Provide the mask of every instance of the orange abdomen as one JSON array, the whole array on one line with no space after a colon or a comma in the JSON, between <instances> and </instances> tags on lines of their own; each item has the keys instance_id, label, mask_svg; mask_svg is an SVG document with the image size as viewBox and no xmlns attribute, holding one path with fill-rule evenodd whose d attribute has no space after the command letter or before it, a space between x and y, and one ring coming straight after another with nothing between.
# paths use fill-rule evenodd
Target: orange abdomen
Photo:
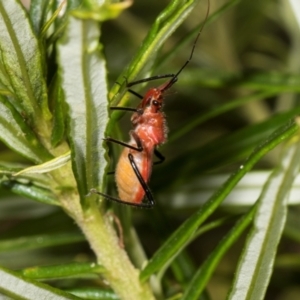
<instances>
[{"instance_id":1,"label":"orange abdomen","mask_svg":"<svg viewBox=\"0 0 300 300\"><path fill-rule=\"evenodd\" d=\"M149 179L151 171L151 161L147 156L144 151L140 152L131 150L125 147L119 159L116 169L115 177L119 195L119 199L131 203L141 203L145 195L144 190L139 181L135 173L129 160L128 155L130 153L132 154L135 162L144 180L147 183Z\"/></svg>"}]
</instances>

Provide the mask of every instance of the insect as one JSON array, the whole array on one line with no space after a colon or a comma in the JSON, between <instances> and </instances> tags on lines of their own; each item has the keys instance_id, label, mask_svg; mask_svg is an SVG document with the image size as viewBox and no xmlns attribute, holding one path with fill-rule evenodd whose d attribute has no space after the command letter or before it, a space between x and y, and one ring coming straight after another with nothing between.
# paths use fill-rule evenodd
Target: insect
<instances>
[{"instance_id":1,"label":"insect","mask_svg":"<svg viewBox=\"0 0 300 300\"><path fill-rule=\"evenodd\" d=\"M114 143L124 147L116 167L115 178L118 190L119 198L113 197L97 191L96 189L91 189L90 192L100 195L110 200L129 205L150 208L154 206L155 202L151 191L148 185L152 170L154 154L159 160L157 163L161 163L166 159L156 148L166 141L168 129L166 123L166 119L162 109L165 92L171 88L177 81L180 74L190 62L193 56L196 45L209 14L209 1L205 19L199 31L193 44L190 56L177 73L154 76L128 83L127 84L128 91L141 99L141 101L137 108L117 107L110 107L114 110L133 111L131 121L134 129L130 131L130 141L126 143L110 137L104 138L105 141ZM143 97L129 88L134 85L162 78L170 78L168 81L155 88L150 88Z\"/></svg>"}]
</instances>

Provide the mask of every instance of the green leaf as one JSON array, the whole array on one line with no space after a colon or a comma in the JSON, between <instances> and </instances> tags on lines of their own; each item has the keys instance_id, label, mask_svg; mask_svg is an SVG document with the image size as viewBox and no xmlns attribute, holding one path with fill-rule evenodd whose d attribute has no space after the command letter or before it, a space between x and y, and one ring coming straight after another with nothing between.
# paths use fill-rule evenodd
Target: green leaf
<instances>
[{"instance_id":1,"label":"green leaf","mask_svg":"<svg viewBox=\"0 0 300 300\"><path fill-rule=\"evenodd\" d=\"M6 163L0 162L0 187L7 189L19 195L24 196L36 201L41 202L48 205L56 205L60 206L59 202L55 195L49 190L51 183L51 179L47 176L42 174L32 173L23 174L17 177L13 177L15 173L23 169L24 169L24 165L15 163Z\"/></svg>"},{"instance_id":2,"label":"green leaf","mask_svg":"<svg viewBox=\"0 0 300 300\"><path fill-rule=\"evenodd\" d=\"M66 0L66 5L65 7L62 1L59 6L63 5L63 11L65 8L64 14L59 14L59 16L55 18L53 33L52 31L50 31L51 35L50 34L48 41L47 39L47 44L49 44L54 45L57 41L63 34L68 21L69 13L75 9L82 5L83 0L68 0L67 2ZM49 24L45 23L45 27L43 29L43 35L47 34L48 36L48 31L44 31L44 29L47 30L48 25L53 22L53 17L52 20L49 20L48 23ZM55 5L54 4L53 10L58 9L59 11L59 8ZM49 28L52 30L52 27Z\"/></svg>"},{"instance_id":3,"label":"green leaf","mask_svg":"<svg viewBox=\"0 0 300 300\"><path fill-rule=\"evenodd\" d=\"M208 258L198 270L194 276L185 290L184 294L181 300L197 300L203 292L211 277L213 272L217 267L223 257L227 251L240 236L244 231L248 225L252 222L253 217L256 210L256 206L253 206L250 211L237 222L237 223L230 231L221 241L216 248L210 255Z\"/></svg>"},{"instance_id":4,"label":"green leaf","mask_svg":"<svg viewBox=\"0 0 300 300\"><path fill-rule=\"evenodd\" d=\"M99 51L100 44L98 43L100 34L98 24L93 21L79 20L71 16L65 34L59 43L58 47L60 74L66 101L69 107L69 116L70 138L73 168L82 201L85 201L85 197L91 188L98 187L101 191L103 183L102 179L106 165L105 154L102 140L108 119L107 100L107 91L105 62Z\"/></svg>"},{"instance_id":5,"label":"green leaf","mask_svg":"<svg viewBox=\"0 0 300 300\"><path fill-rule=\"evenodd\" d=\"M142 281L146 280L155 272L159 270L179 253L185 245L193 236L200 225L213 213L243 176L252 168L254 164L258 161L268 152L284 140L291 137L298 129L298 125L290 121L288 124L273 134L253 152L242 166L224 183L222 187L213 194L200 209L187 220L175 231L155 254L141 273L140 277Z\"/></svg>"},{"instance_id":6,"label":"green leaf","mask_svg":"<svg viewBox=\"0 0 300 300\"><path fill-rule=\"evenodd\" d=\"M42 188L34 184L34 182L30 183L24 183L12 180L1 180L0 182L0 186L9 190L12 192L21 196L27 197L33 200L49 205L55 205L60 206L60 204L58 200L52 192L51 192L47 189Z\"/></svg>"},{"instance_id":7,"label":"green leaf","mask_svg":"<svg viewBox=\"0 0 300 300\"><path fill-rule=\"evenodd\" d=\"M28 278L37 279L59 278L73 276L77 276L92 273L99 274L104 272L104 268L101 266L93 262L88 263L75 263L58 265L54 266L36 267L29 268L21 270L21 274Z\"/></svg>"},{"instance_id":8,"label":"green leaf","mask_svg":"<svg viewBox=\"0 0 300 300\"><path fill-rule=\"evenodd\" d=\"M23 6L16 0L10 1L0 1L0 29L1 67L5 72L9 79L9 84L8 89L13 91L15 98L11 100L14 106L20 111L34 124L38 124L42 118L48 120L52 117L48 109L45 79L43 68L43 62L38 42L34 34L26 12Z\"/></svg>"},{"instance_id":9,"label":"green leaf","mask_svg":"<svg viewBox=\"0 0 300 300\"><path fill-rule=\"evenodd\" d=\"M63 245L72 243L76 243L85 241L84 236L78 233L70 232L55 234L43 234L32 236L26 236L12 239L0 240L0 253L6 252L17 251L21 250L38 249L47 247L52 246Z\"/></svg>"},{"instance_id":10,"label":"green leaf","mask_svg":"<svg viewBox=\"0 0 300 300\"><path fill-rule=\"evenodd\" d=\"M17 273L4 268L0 268L0 293L15 299L25 300L26 299L30 300L37 299L54 299L52 300L81 299L77 297L58 289L53 288L48 285L30 279L26 279L22 276L18 275Z\"/></svg>"},{"instance_id":11,"label":"green leaf","mask_svg":"<svg viewBox=\"0 0 300 300\"><path fill-rule=\"evenodd\" d=\"M51 144L54 148L55 147L65 138L65 126L66 112L64 98L64 94L60 83L56 75L50 88L49 87L50 93L49 97L50 101L50 107L52 108L53 116L53 127L51 139Z\"/></svg>"},{"instance_id":12,"label":"green leaf","mask_svg":"<svg viewBox=\"0 0 300 300\"><path fill-rule=\"evenodd\" d=\"M22 170L27 168L29 166L26 164L16 163L12 163L4 162L0 161L0 175L6 176L7 178L24 183L33 183L38 186L45 188L49 188L49 177L46 175L37 174L33 173L28 173L18 177L12 178L16 173Z\"/></svg>"},{"instance_id":13,"label":"green leaf","mask_svg":"<svg viewBox=\"0 0 300 300\"><path fill-rule=\"evenodd\" d=\"M262 122L245 127L222 137L205 145L196 151L186 154L193 158L201 156L206 158L205 161L198 163L198 169L201 168L202 172L214 168L248 156L256 146L264 140L276 130L285 124L290 119L296 116L300 113L300 107L289 111L277 114L276 114ZM195 168L189 170L191 174L195 174ZM221 147L222 151L216 151L220 149Z\"/></svg>"},{"instance_id":14,"label":"green leaf","mask_svg":"<svg viewBox=\"0 0 300 300\"><path fill-rule=\"evenodd\" d=\"M40 174L47 173L53 170L55 170L65 165L70 159L70 153L68 150L68 152L42 164L26 168L13 174L14 177L26 174Z\"/></svg>"},{"instance_id":15,"label":"green leaf","mask_svg":"<svg viewBox=\"0 0 300 300\"><path fill-rule=\"evenodd\" d=\"M81 8L77 10L76 9L72 11L72 15L78 18L87 19L103 22L103 21L115 18L117 18L122 11L128 8L132 4L132 0L123 0L123 1L115 3L112 0L111 2L99 1L99 3L91 1L90 3L86 2L82 3L85 4L85 8Z\"/></svg>"},{"instance_id":16,"label":"green leaf","mask_svg":"<svg viewBox=\"0 0 300 300\"><path fill-rule=\"evenodd\" d=\"M239 264L237 272L235 274L235 279L230 293L227 299L249 299L258 300L264 298L269 281L272 274L276 250L284 228L287 213L288 197L295 178L298 174L300 165L300 136L298 133L297 140L286 146L282 154L280 164L272 173L263 190L259 199L257 212L254 221L254 226L247 239L247 243Z\"/></svg>"},{"instance_id":17,"label":"green leaf","mask_svg":"<svg viewBox=\"0 0 300 300\"><path fill-rule=\"evenodd\" d=\"M119 300L120 298L114 292L105 290L98 288L89 287L87 288L74 288L67 290L71 293L75 295L84 299L97 300Z\"/></svg>"},{"instance_id":18,"label":"green leaf","mask_svg":"<svg viewBox=\"0 0 300 300\"><path fill-rule=\"evenodd\" d=\"M45 22L42 28L41 33L42 36L46 35L46 34L50 27L54 22L57 18L60 13L65 9L67 9L67 2L65 1L61 1L59 4L59 5L53 13L47 22Z\"/></svg>"},{"instance_id":19,"label":"green leaf","mask_svg":"<svg viewBox=\"0 0 300 300\"><path fill-rule=\"evenodd\" d=\"M34 30L36 35L39 36L42 28L47 19L47 13L49 10L49 4L50 6L52 1L46 0L31 0L30 5L30 9L29 13Z\"/></svg>"},{"instance_id":20,"label":"green leaf","mask_svg":"<svg viewBox=\"0 0 300 300\"><path fill-rule=\"evenodd\" d=\"M185 286L189 283L192 276L195 272L195 267L189 259L186 252L182 251L171 264L172 270L172 271L177 273L173 274L184 278L186 279ZM192 239L188 240L186 244L183 248L185 247L200 236L201 235L208 231L225 224L227 222L232 218L222 218L206 224L200 227L194 235ZM168 267L168 264L165 264L163 269L159 271L158 277L162 277ZM182 282L182 278L181 279Z\"/></svg>"},{"instance_id":21,"label":"green leaf","mask_svg":"<svg viewBox=\"0 0 300 300\"><path fill-rule=\"evenodd\" d=\"M282 90L274 88L266 91L261 92L249 95L233 100L228 103L219 106L210 111L200 115L201 116L197 115L186 123L187 124L183 125L170 136L169 141L171 142L183 136L189 132L196 127L213 118L236 108L246 104L246 103L261 100L270 97L274 96L280 93Z\"/></svg>"},{"instance_id":22,"label":"green leaf","mask_svg":"<svg viewBox=\"0 0 300 300\"><path fill-rule=\"evenodd\" d=\"M297 116L300 112L300 107L283 113L275 114L270 118L260 123L254 124L225 135L191 151L186 151L168 163L160 167L162 171L155 176L153 186L158 189L163 187L166 188L168 184L178 184L177 174L180 173L183 179L187 177L194 178L199 176L199 170L203 173L236 161L240 159L245 159L252 152L255 147L269 136L273 131L282 126L291 118ZM169 172L168 177L168 182L165 181L163 175L169 170L176 170L176 172ZM199 160L198 157L205 157L205 159ZM197 160L197 165L193 162Z\"/></svg>"},{"instance_id":23,"label":"green leaf","mask_svg":"<svg viewBox=\"0 0 300 300\"><path fill-rule=\"evenodd\" d=\"M8 147L34 162L40 163L44 160L52 158L51 157L40 142L32 131L30 127L25 123L23 118L7 100L0 96L0 138Z\"/></svg>"}]
</instances>

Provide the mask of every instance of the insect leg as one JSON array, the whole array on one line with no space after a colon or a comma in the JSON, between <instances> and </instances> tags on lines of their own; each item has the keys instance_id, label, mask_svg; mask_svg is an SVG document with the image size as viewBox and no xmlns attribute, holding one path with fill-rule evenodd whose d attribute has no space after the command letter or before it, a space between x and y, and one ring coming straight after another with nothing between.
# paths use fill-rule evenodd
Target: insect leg
<instances>
[{"instance_id":1,"label":"insect leg","mask_svg":"<svg viewBox=\"0 0 300 300\"><path fill-rule=\"evenodd\" d=\"M155 162L152 164L160 164L164 162L165 158L155 147L154 152L155 156L160 160Z\"/></svg>"},{"instance_id":2,"label":"insect leg","mask_svg":"<svg viewBox=\"0 0 300 300\"><path fill-rule=\"evenodd\" d=\"M143 178L134 160L134 158L132 154L130 152L128 155L128 158L130 162L134 172L138 179L144 191L149 202L150 203L143 203L139 204L140 206L145 207L151 208L155 203L152 193L149 187Z\"/></svg>"},{"instance_id":3,"label":"insect leg","mask_svg":"<svg viewBox=\"0 0 300 300\"><path fill-rule=\"evenodd\" d=\"M155 80L159 79L166 78L174 77L176 75L174 74L165 74L163 75L157 75L146 78L141 79L136 81L130 82L128 83L126 80L126 85L127 87L131 87L131 86L146 82Z\"/></svg>"},{"instance_id":4,"label":"insect leg","mask_svg":"<svg viewBox=\"0 0 300 300\"><path fill-rule=\"evenodd\" d=\"M124 142L118 140L110 137L104 138L103 140L110 142L112 142L123 146L139 152L143 151L143 147L140 139L137 134L133 131L131 131L130 134L134 139L135 140L137 145L136 147L128 144Z\"/></svg>"},{"instance_id":5,"label":"insect leg","mask_svg":"<svg viewBox=\"0 0 300 300\"><path fill-rule=\"evenodd\" d=\"M122 107L110 107L111 110L115 110L128 111L137 112L137 109L136 108Z\"/></svg>"},{"instance_id":6,"label":"insect leg","mask_svg":"<svg viewBox=\"0 0 300 300\"><path fill-rule=\"evenodd\" d=\"M143 151L143 148L139 148L139 146L137 147L130 145L126 143L110 137L109 137L102 139L108 142L112 142L120 145L131 149L134 150L139 151Z\"/></svg>"},{"instance_id":7,"label":"insect leg","mask_svg":"<svg viewBox=\"0 0 300 300\"><path fill-rule=\"evenodd\" d=\"M131 131L130 134L135 140L137 145L137 147L135 147L126 143L123 142L110 137L104 138L105 141L112 142L123 146L140 152L144 150L143 149L141 141L137 134L133 131ZM115 171L111 171L107 172L107 175L111 175L115 174ZM159 152L159 154L162 158L159 159L163 161L159 161L158 163L163 162L164 158Z\"/></svg>"},{"instance_id":8,"label":"insect leg","mask_svg":"<svg viewBox=\"0 0 300 300\"><path fill-rule=\"evenodd\" d=\"M141 115L143 114L143 110L141 109L132 108L128 107L121 107L115 106L117 107L110 107L111 110L117 110L126 111L130 111L135 112Z\"/></svg>"},{"instance_id":9,"label":"insect leg","mask_svg":"<svg viewBox=\"0 0 300 300\"><path fill-rule=\"evenodd\" d=\"M163 163L165 161L165 157L156 149L154 151L155 156L160 160L153 163L155 165ZM115 171L110 171L105 174L110 175L116 174L115 173Z\"/></svg>"},{"instance_id":10,"label":"insect leg","mask_svg":"<svg viewBox=\"0 0 300 300\"><path fill-rule=\"evenodd\" d=\"M143 96L134 91L130 89L128 89L128 93L129 92L137 97L141 99L143 99ZM127 79L125 76L124 79L125 77L126 87L129 87L127 86L128 84ZM116 82L120 87L121 85L121 84L117 82Z\"/></svg>"},{"instance_id":11,"label":"insect leg","mask_svg":"<svg viewBox=\"0 0 300 300\"><path fill-rule=\"evenodd\" d=\"M133 150L139 151L143 151L143 148L141 144L139 139L138 138L139 142L138 144L137 142L137 147L135 147L133 146L118 140L110 137L109 137L102 139L108 142L112 142L125 147L129 148ZM111 175L115 174L115 171L111 171L107 172L107 175Z\"/></svg>"},{"instance_id":12,"label":"insect leg","mask_svg":"<svg viewBox=\"0 0 300 300\"><path fill-rule=\"evenodd\" d=\"M153 163L155 165L163 163L165 161L165 157L156 149L154 151L155 156L160 160ZM110 171L105 174L110 175L116 174L115 173L115 171Z\"/></svg>"},{"instance_id":13,"label":"insect leg","mask_svg":"<svg viewBox=\"0 0 300 300\"><path fill-rule=\"evenodd\" d=\"M87 196L90 196L90 194L97 194L107 199L118 203L123 204L130 206L139 207L148 208L152 208L155 203L153 200L153 196L152 199L153 203L135 203L127 202L118 198L108 195L104 193L102 193L98 191L94 188L92 188ZM152 194L150 195L152 196Z\"/></svg>"},{"instance_id":14,"label":"insect leg","mask_svg":"<svg viewBox=\"0 0 300 300\"><path fill-rule=\"evenodd\" d=\"M143 99L143 96L136 92L131 89L128 89L128 93L129 92L137 97L141 99Z\"/></svg>"},{"instance_id":15,"label":"insect leg","mask_svg":"<svg viewBox=\"0 0 300 300\"><path fill-rule=\"evenodd\" d=\"M125 78L126 82L126 87L128 88L135 85L142 83L159 79L166 78L174 77L176 75L174 74L165 74L163 75L156 75L151 77L145 78L135 81L129 83L127 82L127 78ZM143 99L143 96L131 89L128 89L128 93L129 92L137 97L141 99Z\"/></svg>"}]
</instances>

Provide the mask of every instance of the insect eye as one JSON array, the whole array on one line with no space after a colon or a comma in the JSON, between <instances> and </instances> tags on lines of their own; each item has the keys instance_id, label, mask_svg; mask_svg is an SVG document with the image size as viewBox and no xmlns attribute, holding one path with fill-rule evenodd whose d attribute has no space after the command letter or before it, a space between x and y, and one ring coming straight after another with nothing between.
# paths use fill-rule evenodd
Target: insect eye
<instances>
[{"instance_id":1,"label":"insect eye","mask_svg":"<svg viewBox=\"0 0 300 300\"><path fill-rule=\"evenodd\" d=\"M153 100L152 104L155 106L159 106L159 102L157 100Z\"/></svg>"}]
</instances>

